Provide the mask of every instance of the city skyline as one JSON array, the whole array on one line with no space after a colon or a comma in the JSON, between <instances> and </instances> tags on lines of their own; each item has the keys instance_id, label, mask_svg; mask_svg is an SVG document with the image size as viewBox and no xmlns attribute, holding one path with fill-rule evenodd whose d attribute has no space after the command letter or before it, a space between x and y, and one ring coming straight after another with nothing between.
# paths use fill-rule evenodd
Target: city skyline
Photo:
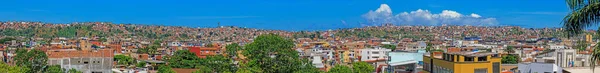
<instances>
[{"instance_id":1,"label":"city skyline","mask_svg":"<svg viewBox=\"0 0 600 73\"><path fill-rule=\"evenodd\" d=\"M406 12L407 13L418 12L419 10L428 11L424 14L437 15L448 13L461 14L457 16L471 16L471 18L461 18L460 21L451 21L452 23L473 22L495 22L493 26L519 26L527 28L558 28L562 27L561 20L568 12L565 1L546 1L542 3L538 3L538 1L522 1L512 0L499 2L491 1L438 1L434 0L414 1L401 1L397 0L375 1L70 1L8 1L1 7L0 14L0 21L38 21L52 23L93 22L99 21L102 22L125 23L157 25L199 27L215 27L219 23L224 26L234 26L265 29L270 29L294 31L301 30L322 30L344 28L353 28L372 25L379 25L379 23L369 21L373 17L367 17L371 12L381 8L381 4L387 4L391 13L389 15L399 16ZM411 22L406 19L399 19L404 21L399 21L391 22L397 25L418 25L427 22L435 23L430 25L440 25L444 23L443 19L424 21L415 21ZM416 18L424 16L404 16ZM463 24L451 24L454 25L465 25ZM484 21L478 19L489 19Z\"/></svg>"}]
</instances>

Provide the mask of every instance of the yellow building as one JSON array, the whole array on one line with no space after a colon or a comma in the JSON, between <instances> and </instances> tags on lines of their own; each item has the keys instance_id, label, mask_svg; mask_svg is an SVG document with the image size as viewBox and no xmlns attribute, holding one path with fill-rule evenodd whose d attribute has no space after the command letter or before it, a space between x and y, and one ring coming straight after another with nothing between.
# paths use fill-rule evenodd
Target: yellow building
<instances>
[{"instance_id":1,"label":"yellow building","mask_svg":"<svg viewBox=\"0 0 600 73\"><path fill-rule=\"evenodd\" d=\"M593 38L592 35L588 34L587 33L585 38L586 40L585 41L590 43L593 42L592 39Z\"/></svg>"},{"instance_id":2,"label":"yellow building","mask_svg":"<svg viewBox=\"0 0 600 73\"><path fill-rule=\"evenodd\" d=\"M448 53L434 52L434 53L427 55L427 54L423 56L423 60L424 64L423 69L423 73L500 73L501 63L501 57L497 53L485 52L466 52Z\"/></svg>"}]
</instances>

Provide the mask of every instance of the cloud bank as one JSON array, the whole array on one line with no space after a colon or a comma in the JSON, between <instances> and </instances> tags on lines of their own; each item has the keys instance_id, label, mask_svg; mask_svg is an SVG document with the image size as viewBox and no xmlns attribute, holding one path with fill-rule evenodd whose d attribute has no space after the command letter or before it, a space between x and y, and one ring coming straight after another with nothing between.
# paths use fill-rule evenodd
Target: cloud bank
<instances>
[{"instance_id":1,"label":"cloud bank","mask_svg":"<svg viewBox=\"0 0 600 73\"><path fill-rule=\"evenodd\" d=\"M458 12L450 10L444 10L440 13L436 14L431 13L429 10L425 10L419 9L415 11L405 12L403 12L399 14L394 15L392 12L391 8L386 4L381 4L381 5L378 9L374 11L372 10L367 13L362 15L362 17L368 21L370 25L378 25L387 23L391 23L397 25L424 25L428 26L447 25L462 25L485 26L494 26L499 24L495 18L489 18L483 17L480 15L473 13L472 13L468 15L464 15Z\"/></svg>"}]
</instances>

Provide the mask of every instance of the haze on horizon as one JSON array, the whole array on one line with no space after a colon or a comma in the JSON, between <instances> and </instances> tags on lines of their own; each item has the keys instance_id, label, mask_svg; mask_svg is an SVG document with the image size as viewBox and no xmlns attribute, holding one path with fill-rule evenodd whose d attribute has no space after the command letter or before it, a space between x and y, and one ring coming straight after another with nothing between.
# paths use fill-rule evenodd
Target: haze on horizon
<instances>
[{"instance_id":1,"label":"haze on horizon","mask_svg":"<svg viewBox=\"0 0 600 73\"><path fill-rule=\"evenodd\" d=\"M560 23L562 19L568 12L565 2L561 0L553 1L523 1L519 0L489 1L470 0L458 1L432 0L420 0L416 1L396 0L376 1L369 0L347 1L342 0L320 1L315 0L305 1L245 1L241 0L219 1L196 1L192 0L178 1L163 1L153 0L135 1L103 0L81 1L75 0L53 1L36 0L32 1L4 1L0 8L0 21L38 21L50 23L93 22L99 21L102 22L125 23L158 25L200 27L215 27L219 22L225 26L234 26L267 29L290 30L320 30L378 25L385 23L392 23L396 25L415 25L436 26L444 24L453 25L494 26L519 26L528 28L561 27Z\"/></svg>"}]
</instances>

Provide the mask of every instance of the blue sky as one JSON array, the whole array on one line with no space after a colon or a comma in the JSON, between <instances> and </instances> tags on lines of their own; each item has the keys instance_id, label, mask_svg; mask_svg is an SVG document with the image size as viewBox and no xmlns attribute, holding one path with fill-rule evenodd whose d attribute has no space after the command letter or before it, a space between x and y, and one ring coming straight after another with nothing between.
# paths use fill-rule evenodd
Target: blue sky
<instances>
[{"instance_id":1,"label":"blue sky","mask_svg":"<svg viewBox=\"0 0 600 73\"><path fill-rule=\"evenodd\" d=\"M379 8L382 3L388 4L393 12L391 14L395 15L420 9L429 11L433 14L441 13L444 10L451 10L466 16L473 13L479 15L484 18L494 18L498 25L516 25L524 27L538 28L545 27L562 27L560 23L562 19L568 12L566 4L563 0L550 0L546 1L528 0L462 0L458 1L452 0L348 0L296 0L292 1L288 0L179 0L175 1L157 0L62 0L58 1L44 0L4 0L0 6L0 21L39 21L53 23L86 22L95 21L122 23L146 24L157 25L181 26L198 27L215 27L218 21L223 25L230 25L244 27L267 29L290 30L318 30L344 28L358 27L371 23L362 15L364 15Z\"/></svg>"}]
</instances>

